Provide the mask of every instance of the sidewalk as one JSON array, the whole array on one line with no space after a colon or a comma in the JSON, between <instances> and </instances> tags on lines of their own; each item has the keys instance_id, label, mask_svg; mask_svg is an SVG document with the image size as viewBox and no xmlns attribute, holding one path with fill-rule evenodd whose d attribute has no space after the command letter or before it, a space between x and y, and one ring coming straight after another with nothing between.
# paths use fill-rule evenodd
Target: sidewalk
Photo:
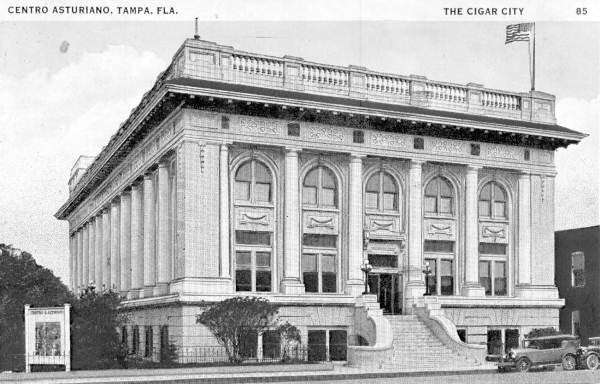
<instances>
[{"instance_id":1,"label":"sidewalk","mask_svg":"<svg viewBox=\"0 0 600 384\"><path fill-rule=\"evenodd\" d=\"M496 370L495 365L486 365L474 370L463 370L441 371L432 370L424 371L364 370L330 363L320 364L274 365L198 368L144 369L61 372L16 373L8 373L0 374L0 384L16 383L20 384L29 383L36 384L61 383L145 383L178 382L191 380L195 383L257 383L287 381L313 381L400 377L453 375L490 373Z\"/></svg>"}]
</instances>

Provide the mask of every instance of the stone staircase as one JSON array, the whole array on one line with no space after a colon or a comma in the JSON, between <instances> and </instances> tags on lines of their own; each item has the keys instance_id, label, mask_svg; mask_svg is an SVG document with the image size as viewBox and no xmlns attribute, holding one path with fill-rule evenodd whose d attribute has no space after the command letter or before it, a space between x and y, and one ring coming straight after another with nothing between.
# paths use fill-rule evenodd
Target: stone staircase
<instances>
[{"instance_id":1,"label":"stone staircase","mask_svg":"<svg viewBox=\"0 0 600 384\"><path fill-rule=\"evenodd\" d=\"M485 363L481 363L471 358L459 355L443 344L427 326L415 315L396 315L385 317L390 322L393 332L393 353L383 364L380 368L398 371L412 371L416 369L420 371L435 370L469 370L484 368Z\"/></svg>"}]
</instances>

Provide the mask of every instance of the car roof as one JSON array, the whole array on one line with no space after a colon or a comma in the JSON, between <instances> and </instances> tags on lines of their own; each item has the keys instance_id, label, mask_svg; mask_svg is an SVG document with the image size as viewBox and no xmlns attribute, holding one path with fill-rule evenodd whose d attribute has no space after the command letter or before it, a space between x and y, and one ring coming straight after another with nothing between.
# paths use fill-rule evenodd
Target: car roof
<instances>
[{"instance_id":1,"label":"car roof","mask_svg":"<svg viewBox=\"0 0 600 384\"><path fill-rule=\"evenodd\" d=\"M572 340L579 339L579 337L577 336L572 335L568 335L564 334L566 335L560 335L542 336L530 338L529 338L524 339L528 341L547 340L564 339L568 340Z\"/></svg>"}]
</instances>

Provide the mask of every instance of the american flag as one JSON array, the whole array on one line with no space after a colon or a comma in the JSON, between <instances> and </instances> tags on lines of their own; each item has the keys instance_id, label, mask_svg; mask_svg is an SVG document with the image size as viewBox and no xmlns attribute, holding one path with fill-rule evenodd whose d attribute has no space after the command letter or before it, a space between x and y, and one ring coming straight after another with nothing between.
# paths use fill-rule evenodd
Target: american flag
<instances>
[{"instance_id":1,"label":"american flag","mask_svg":"<svg viewBox=\"0 0 600 384\"><path fill-rule=\"evenodd\" d=\"M506 26L506 38L505 45L516 41L529 41L531 32L533 27L533 23L522 23L520 24L514 24Z\"/></svg>"}]
</instances>

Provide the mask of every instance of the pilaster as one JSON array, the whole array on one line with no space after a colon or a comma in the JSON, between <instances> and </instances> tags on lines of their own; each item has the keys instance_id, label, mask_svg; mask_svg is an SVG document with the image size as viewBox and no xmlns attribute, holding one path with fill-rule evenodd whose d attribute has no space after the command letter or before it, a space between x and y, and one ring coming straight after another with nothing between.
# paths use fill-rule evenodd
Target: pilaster
<instances>
[{"instance_id":1,"label":"pilaster","mask_svg":"<svg viewBox=\"0 0 600 384\"><path fill-rule=\"evenodd\" d=\"M220 276L224 278L231 278L230 268L230 218L229 203L230 199L229 186L229 155L228 144L221 144L220 149L220 161L219 165L220 187L220 257Z\"/></svg>"},{"instance_id":2,"label":"pilaster","mask_svg":"<svg viewBox=\"0 0 600 384\"><path fill-rule=\"evenodd\" d=\"M91 218L88 224L88 232L89 236L88 245L89 248L88 253L88 284L92 283L96 284L95 277L95 248L96 244L95 240L96 236L95 226L95 218Z\"/></svg>"},{"instance_id":3,"label":"pilaster","mask_svg":"<svg viewBox=\"0 0 600 384\"><path fill-rule=\"evenodd\" d=\"M161 161L158 166L157 193L158 206L157 239L157 252L156 256L157 262L157 280L153 295L158 296L163 295L168 293L168 286L171 279L171 249L169 239L169 171L167 163Z\"/></svg>"},{"instance_id":4,"label":"pilaster","mask_svg":"<svg viewBox=\"0 0 600 384\"><path fill-rule=\"evenodd\" d=\"M405 303L404 307L410 310L417 299L425 293L425 285L423 279L423 251L422 246L423 242L422 233L422 170L423 161L412 160L410 164L409 175L409 197L408 220L408 282L406 286L405 299Z\"/></svg>"},{"instance_id":5,"label":"pilaster","mask_svg":"<svg viewBox=\"0 0 600 384\"><path fill-rule=\"evenodd\" d=\"M155 230L155 217L154 176L151 172L144 175L143 207L144 211L144 245L143 249L144 265L144 289L142 297L148 297L152 296L156 277Z\"/></svg>"},{"instance_id":6,"label":"pilaster","mask_svg":"<svg viewBox=\"0 0 600 384\"><path fill-rule=\"evenodd\" d=\"M121 194L120 203L120 252L119 250L120 258L120 289L122 297L126 295L131 286L131 195L129 191L127 191Z\"/></svg>"},{"instance_id":7,"label":"pilaster","mask_svg":"<svg viewBox=\"0 0 600 384\"><path fill-rule=\"evenodd\" d=\"M478 246L479 242L478 235L478 172L481 167L472 166L468 166L466 170L465 222L465 281L462 287L461 294L467 296L485 296L485 290L479 283L478 271L479 259L479 253Z\"/></svg>"},{"instance_id":8,"label":"pilaster","mask_svg":"<svg viewBox=\"0 0 600 384\"><path fill-rule=\"evenodd\" d=\"M89 283L89 277L88 279L89 271L89 224L85 224L82 229L83 233L83 247L82 252L83 250L82 267L82 288L88 287Z\"/></svg>"},{"instance_id":9,"label":"pilaster","mask_svg":"<svg viewBox=\"0 0 600 384\"><path fill-rule=\"evenodd\" d=\"M120 243L119 239L120 235L120 203L116 199L111 202L110 237L111 244L110 249L110 260L111 280L111 284L110 288L116 290L120 290L120 258L119 251Z\"/></svg>"},{"instance_id":10,"label":"pilaster","mask_svg":"<svg viewBox=\"0 0 600 384\"><path fill-rule=\"evenodd\" d=\"M139 182L132 186L131 193L131 289L129 297L131 299L139 298L141 289L143 292L144 282L144 226L144 219L142 186Z\"/></svg>"},{"instance_id":11,"label":"pilaster","mask_svg":"<svg viewBox=\"0 0 600 384\"><path fill-rule=\"evenodd\" d=\"M305 290L300 280L300 243L299 190L298 167L298 149L294 148L287 148L285 156L285 193L284 241L284 270L283 279L281 285L282 292L286 294L303 294Z\"/></svg>"},{"instance_id":12,"label":"pilaster","mask_svg":"<svg viewBox=\"0 0 600 384\"><path fill-rule=\"evenodd\" d=\"M110 213L110 209L108 208L103 211L102 217L103 231L103 248L102 275L102 281L103 289L110 289L112 280L111 277L110 256L111 240L111 227L110 222L111 218Z\"/></svg>"},{"instance_id":13,"label":"pilaster","mask_svg":"<svg viewBox=\"0 0 600 384\"><path fill-rule=\"evenodd\" d=\"M519 175L518 182L518 225L517 248L517 269L518 283L515 291L517 296L522 297L529 297L531 293L529 289L531 285L531 176L528 172L524 172Z\"/></svg>"},{"instance_id":14,"label":"pilaster","mask_svg":"<svg viewBox=\"0 0 600 384\"><path fill-rule=\"evenodd\" d=\"M348 237L348 279L346 283L346 293L356 297L361 295L364 288L363 272L360 270L363 259L363 204L362 181L362 157L357 155L352 155L350 159L349 167L349 171L348 226L349 230Z\"/></svg>"},{"instance_id":15,"label":"pilaster","mask_svg":"<svg viewBox=\"0 0 600 384\"><path fill-rule=\"evenodd\" d=\"M97 216L96 216L94 221L95 225L95 272L94 277L97 290L101 290L102 285L103 281L103 247L103 232L102 217L101 213Z\"/></svg>"}]
</instances>

